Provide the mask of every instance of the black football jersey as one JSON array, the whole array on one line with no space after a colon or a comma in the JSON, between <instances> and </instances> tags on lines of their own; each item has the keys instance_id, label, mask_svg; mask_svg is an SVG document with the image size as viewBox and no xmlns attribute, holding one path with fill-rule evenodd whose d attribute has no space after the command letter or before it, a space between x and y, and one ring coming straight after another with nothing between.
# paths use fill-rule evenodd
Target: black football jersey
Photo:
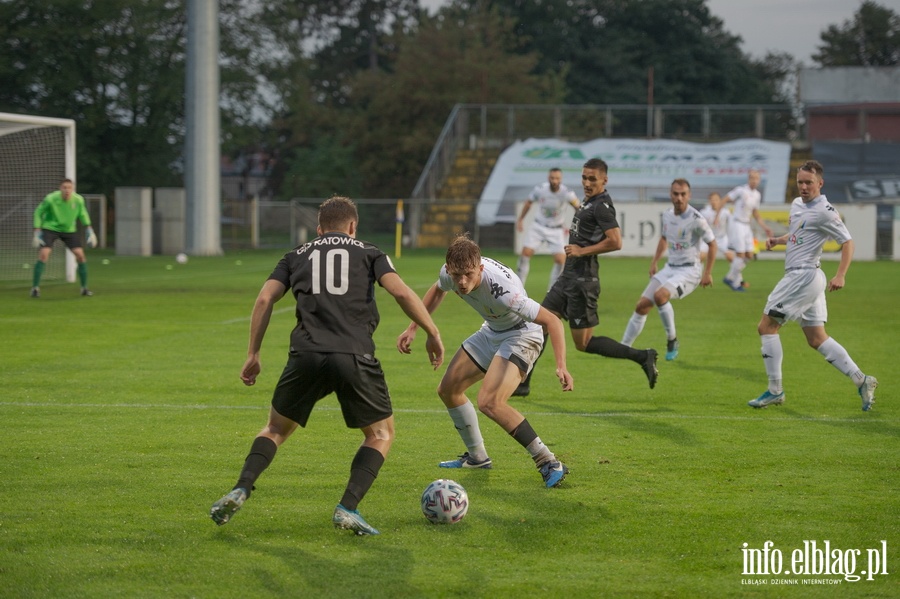
<instances>
[{"instance_id":1,"label":"black football jersey","mask_svg":"<svg viewBox=\"0 0 900 599\"><path fill-rule=\"evenodd\" d=\"M585 247L597 244L605 238L605 231L619 227L613 202L608 192L604 192L585 200L574 215L570 229L569 244ZM567 258L563 275L581 278L596 278L598 274L598 261L596 255L588 256Z\"/></svg>"},{"instance_id":2,"label":"black football jersey","mask_svg":"<svg viewBox=\"0 0 900 599\"><path fill-rule=\"evenodd\" d=\"M388 256L374 245L342 233L328 233L294 249L284 255L269 278L280 281L291 290L297 301L296 312L297 324L291 334L291 350L364 355L374 355L375 347L372 337L380 319L375 300L374 285L384 274L396 272Z\"/></svg>"}]
</instances>

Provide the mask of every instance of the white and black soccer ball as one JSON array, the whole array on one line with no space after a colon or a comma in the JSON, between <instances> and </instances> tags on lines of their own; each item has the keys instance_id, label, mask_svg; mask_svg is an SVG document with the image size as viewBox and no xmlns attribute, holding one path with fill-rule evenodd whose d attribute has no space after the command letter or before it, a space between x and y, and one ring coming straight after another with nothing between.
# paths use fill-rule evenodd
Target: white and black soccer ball
<instances>
[{"instance_id":1,"label":"white and black soccer ball","mask_svg":"<svg viewBox=\"0 0 900 599\"><path fill-rule=\"evenodd\" d=\"M188 262L188 258L187 254L183 253L178 253L175 258L177 263L182 264L184 264Z\"/></svg>"},{"instance_id":2,"label":"white and black soccer ball","mask_svg":"<svg viewBox=\"0 0 900 599\"><path fill-rule=\"evenodd\" d=\"M438 479L429 484L422 494L421 505L423 513L428 520L435 524L450 524L458 522L466 515L469 505L467 492L460 484L452 480L444 479Z\"/></svg>"}]
</instances>

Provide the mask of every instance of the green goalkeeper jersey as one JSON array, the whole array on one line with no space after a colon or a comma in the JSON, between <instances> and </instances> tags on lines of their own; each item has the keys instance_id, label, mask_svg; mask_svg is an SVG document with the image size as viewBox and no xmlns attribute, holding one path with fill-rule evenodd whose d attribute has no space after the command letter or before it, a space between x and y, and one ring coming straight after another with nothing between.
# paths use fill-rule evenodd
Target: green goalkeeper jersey
<instances>
[{"instance_id":1,"label":"green goalkeeper jersey","mask_svg":"<svg viewBox=\"0 0 900 599\"><path fill-rule=\"evenodd\" d=\"M91 226L91 221L85 206L84 198L73 191L68 200L63 200L61 191L57 190L47 195L35 210L34 215L34 228L41 228L63 233L74 233L76 229L76 221L80 220L84 226Z\"/></svg>"}]
</instances>

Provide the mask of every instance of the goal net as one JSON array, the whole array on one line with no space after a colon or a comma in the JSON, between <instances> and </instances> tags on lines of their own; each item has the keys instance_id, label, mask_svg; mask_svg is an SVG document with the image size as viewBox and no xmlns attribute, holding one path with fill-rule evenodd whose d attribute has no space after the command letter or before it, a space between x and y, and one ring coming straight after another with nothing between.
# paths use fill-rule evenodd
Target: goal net
<instances>
[{"instance_id":1,"label":"goal net","mask_svg":"<svg viewBox=\"0 0 900 599\"><path fill-rule=\"evenodd\" d=\"M34 210L45 196L58 188L63 177L75 180L75 124L73 120L0 113L0 280L14 281L31 279L37 252L32 246ZM74 280L74 258L58 240L41 280Z\"/></svg>"}]
</instances>

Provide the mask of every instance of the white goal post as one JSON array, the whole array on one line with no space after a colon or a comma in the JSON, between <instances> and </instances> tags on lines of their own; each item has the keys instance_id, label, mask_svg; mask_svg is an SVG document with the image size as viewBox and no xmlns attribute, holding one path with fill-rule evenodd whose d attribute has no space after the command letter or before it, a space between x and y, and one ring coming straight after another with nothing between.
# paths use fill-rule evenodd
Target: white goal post
<instances>
[{"instance_id":1,"label":"white goal post","mask_svg":"<svg viewBox=\"0 0 900 599\"><path fill-rule=\"evenodd\" d=\"M63 177L76 181L75 122L70 119L52 118L28 115L0 113L0 280L31 280L37 253L32 246L33 212L45 196L58 188ZM64 253L54 251L44 273L44 279L75 281L75 257L66 249L64 262L60 258ZM66 248L57 242L56 250Z\"/></svg>"}]
</instances>

